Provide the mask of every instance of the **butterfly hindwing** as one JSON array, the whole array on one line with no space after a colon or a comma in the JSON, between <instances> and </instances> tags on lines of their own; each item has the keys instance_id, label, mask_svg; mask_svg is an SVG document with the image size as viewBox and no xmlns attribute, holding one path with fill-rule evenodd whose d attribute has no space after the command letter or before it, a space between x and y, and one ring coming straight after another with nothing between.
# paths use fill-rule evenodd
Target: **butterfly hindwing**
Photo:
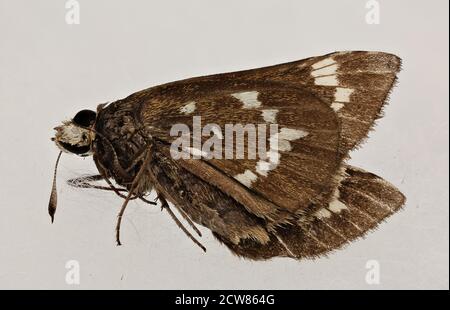
<instances>
[{"instance_id":1,"label":"butterfly hindwing","mask_svg":"<svg viewBox=\"0 0 450 310\"><path fill-rule=\"evenodd\" d=\"M219 234L215 233L215 237L229 247L232 252L238 255L255 259L266 259L276 256L284 256L296 258L312 258L320 256L342 247L354 240L363 236L375 228L385 219L399 210L405 202L405 198L394 186L377 176L357 168L349 166L344 166L344 176L338 187L341 194L340 201L344 207L340 209L327 207L315 214L310 222L285 225L276 229L269 234L269 241L263 244L251 239L247 239L238 244L233 244Z\"/></svg>"}]
</instances>

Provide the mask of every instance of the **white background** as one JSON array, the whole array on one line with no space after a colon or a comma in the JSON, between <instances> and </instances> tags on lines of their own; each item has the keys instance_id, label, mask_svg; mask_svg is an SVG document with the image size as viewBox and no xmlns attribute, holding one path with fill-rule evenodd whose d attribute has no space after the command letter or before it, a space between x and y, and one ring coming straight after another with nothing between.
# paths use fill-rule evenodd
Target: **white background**
<instances>
[{"instance_id":1,"label":"white background","mask_svg":"<svg viewBox=\"0 0 450 310\"><path fill-rule=\"evenodd\" d=\"M0 0L0 128L2 149L0 158L0 288L77 289L103 288L168 289L331 289L449 288L448 101L448 0L420 1L381 0L381 22L378 26L365 24L365 0L330 1L229 1L149 1L81 0L81 25L66 25L64 0L34 1ZM385 113L363 148L353 153L351 163L382 176L399 187L408 199L405 208L365 238L325 258L301 261L281 258L263 262L253 262L235 257L204 228L203 242L209 250L205 255L178 229L164 211L133 202L127 209L122 232L124 247L114 246L114 227L121 200L110 193L71 189L63 180L96 171L91 159L63 155L59 173L59 205L55 223L51 225L47 210L53 167L58 150L50 141L53 127L83 108L95 109L97 104L118 99L147 87L187 77L265 66L328 53L336 50L378 50L395 53L404 59L403 70ZM365 282L366 262L373 259L380 263L381 285L369 285ZM65 281L67 260L77 260L80 264L80 285L68 285Z\"/></svg>"}]
</instances>

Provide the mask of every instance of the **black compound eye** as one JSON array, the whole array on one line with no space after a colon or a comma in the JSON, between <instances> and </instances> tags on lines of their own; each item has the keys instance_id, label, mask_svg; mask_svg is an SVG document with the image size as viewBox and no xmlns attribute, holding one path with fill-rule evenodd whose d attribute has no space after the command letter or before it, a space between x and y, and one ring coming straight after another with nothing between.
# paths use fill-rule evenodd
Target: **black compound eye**
<instances>
[{"instance_id":1,"label":"black compound eye","mask_svg":"<svg viewBox=\"0 0 450 310\"><path fill-rule=\"evenodd\" d=\"M80 110L75 116L72 121L73 121L74 124L79 125L85 127L89 127L93 125L95 121L96 117L96 112L89 110Z\"/></svg>"}]
</instances>

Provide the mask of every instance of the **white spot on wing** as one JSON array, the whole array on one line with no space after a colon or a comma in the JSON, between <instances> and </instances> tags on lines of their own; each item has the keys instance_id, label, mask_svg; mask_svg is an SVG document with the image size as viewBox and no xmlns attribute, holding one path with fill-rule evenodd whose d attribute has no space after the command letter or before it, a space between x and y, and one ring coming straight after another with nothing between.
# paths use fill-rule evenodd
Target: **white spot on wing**
<instances>
[{"instance_id":1,"label":"white spot on wing","mask_svg":"<svg viewBox=\"0 0 450 310\"><path fill-rule=\"evenodd\" d=\"M258 161L256 168L257 173L263 176L267 176L269 171L274 170L278 165L280 160L281 154L278 152L282 151L286 152L291 150L292 148L290 141L296 140L304 137L308 135L308 132L302 130L287 128L282 128L279 132L269 137L270 150L266 154L268 160L262 160Z\"/></svg>"},{"instance_id":2,"label":"white spot on wing","mask_svg":"<svg viewBox=\"0 0 450 310\"><path fill-rule=\"evenodd\" d=\"M337 112L338 111L344 106L344 104L339 102L333 102L331 105L331 106L333 109L333 110Z\"/></svg>"},{"instance_id":3,"label":"white spot on wing","mask_svg":"<svg viewBox=\"0 0 450 310\"><path fill-rule=\"evenodd\" d=\"M354 89L349 88L337 87L335 93L334 98L335 96L335 101L342 102L350 102L350 97L351 95L354 91Z\"/></svg>"},{"instance_id":4,"label":"white spot on wing","mask_svg":"<svg viewBox=\"0 0 450 310\"><path fill-rule=\"evenodd\" d=\"M280 140L281 139L290 141L299 139L304 137L308 135L308 132L302 130L287 128L282 128L278 135Z\"/></svg>"},{"instance_id":5,"label":"white spot on wing","mask_svg":"<svg viewBox=\"0 0 450 310\"><path fill-rule=\"evenodd\" d=\"M195 157L206 157L208 154L205 152L196 148L190 147L188 147L184 149L186 150L186 151Z\"/></svg>"},{"instance_id":6,"label":"white spot on wing","mask_svg":"<svg viewBox=\"0 0 450 310\"><path fill-rule=\"evenodd\" d=\"M339 68L339 64L331 57L329 57L318 62L312 65L311 77L314 77L314 81L315 85L326 86L340 86L337 74ZM334 102L330 105L336 112L340 110L344 106L343 102L344 103L350 102L350 97L355 90L351 88L340 87L336 87L334 98Z\"/></svg>"},{"instance_id":7,"label":"white spot on wing","mask_svg":"<svg viewBox=\"0 0 450 310\"><path fill-rule=\"evenodd\" d=\"M346 166L342 165L337 172L337 173L334 178L335 178L336 183L337 187L333 193L332 199L328 207L329 210L335 213L339 213L343 210L348 209L346 205L339 200L340 194L339 187L344 179L347 177L346 170Z\"/></svg>"},{"instance_id":8,"label":"white spot on wing","mask_svg":"<svg viewBox=\"0 0 450 310\"><path fill-rule=\"evenodd\" d=\"M269 171L273 169L272 166L275 165L270 162L262 160L259 160L256 167L256 172L261 175L266 176L267 176Z\"/></svg>"},{"instance_id":9,"label":"white spot on wing","mask_svg":"<svg viewBox=\"0 0 450 310\"><path fill-rule=\"evenodd\" d=\"M251 187L252 183L256 181L258 176L251 171L247 169L244 173L234 176L234 178L242 184L249 188Z\"/></svg>"},{"instance_id":10,"label":"white spot on wing","mask_svg":"<svg viewBox=\"0 0 450 310\"><path fill-rule=\"evenodd\" d=\"M339 213L343 210L347 209L347 206L338 199L336 198L329 203L328 209L333 212L335 213Z\"/></svg>"},{"instance_id":11,"label":"white spot on wing","mask_svg":"<svg viewBox=\"0 0 450 310\"><path fill-rule=\"evenodd\" d=\"M336 75L328 75L330 76L319 77L315 78L315 83L316 85L327 86L338 86L339 84L338 80Z\"/></svg>"},{"instance_id":12,"label":"white spot on wing","mask_svg":"<svg viewBox=\"0 0 450 310\"><path fill-rule=\"evenodd\" d=\"M192 102L188 102L187 104L180 108L180 112L184 113L185 114L189 114L193 113L196 109L196 102L194 101L190 101Z\"/></svg>"},{"instance_id":13,"label":"white spot on wing","mask_svg":"<svg viewBox=\"0 0 450 310\"><path fill-rule=\"evenodd\" d=\"M322 68L333 64L336 63L335 61L332 57L328 57L312 65L312 67L314 70Z\"/></svg>"},{"instance_id":14,"label":"white spot on wing","mask_svg":"<svg viewBox=\"0 0 450 310\"><path fill-rule=\"evenodd\" d=\"M319 210L315 212L314 216L320 219L323 218L327 218L331 217L331 212L325 208L323 208L319 209Z\"/></svg>"},{"instance_id":15,"label":"white spot on wing","mask_svg":"<svg viewBox=\"0 0 450 310\"><path fill-rule=\"evenodd\" d=\"M274 150L270 150L266 155L269 159L269 161L275 165L278 165L279 163L280 155L278 151Z\"/></svg>"},{"instance_id":16,"label":"white spot on wing","mask_svg":"<svg viewBox=\"0 0 450 310\"><path fill-rule=\"evenodd\" d=\"M293 148L288 140L279 139L277 144L276 142L275 145L275 149L279 151L287 152L291 150Z\"/></svg>"},{"instance_id":17,"label":"white spot on wing","mask_svg":"<svg viewBox=\"0 0 450 310\"><path fill-rule=\"evenodd\" d=\"M266 123L276 123L276 116L279 111L276 109L268 109L266 110L262 110L262 114L263 118Z\"/></svg>"},{"instance_id":18,"label":"white spot on wing","mask_svg":"<svg viewBox=\"0 0 450 310\"><path fill-rule=\"evenodd\" d=\"M257 99L257 98L259 94L257 91L247 91L249 92L245 92L235 93L230 95L239 100L243 103L245 109L249 109L256 108L260 107L262 103Z\"/></svg>"},{"instance_id":19,"label":"white spot on wing","mask_svg":"<svg viewBox=\"0 0 450 310\"><path fill-rule=\"evenodd\" d=\"M329 66L316 70L312 71L311 74L313 77L317 77L322 76L332 75L336 74L336 72L338 68L338 64L334 64L330 66Z\"/></svg>"}]
</instances>

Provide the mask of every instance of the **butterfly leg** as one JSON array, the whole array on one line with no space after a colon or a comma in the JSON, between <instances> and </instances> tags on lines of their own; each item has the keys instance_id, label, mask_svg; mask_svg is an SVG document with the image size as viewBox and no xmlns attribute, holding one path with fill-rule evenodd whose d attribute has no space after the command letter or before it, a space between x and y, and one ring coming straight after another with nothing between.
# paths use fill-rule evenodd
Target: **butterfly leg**
<instances>
[{"instance_id":1,"label":"butterfly leg","mask_svg":"<svg viewBox=\"0 0 450 310\"><path fill-rule=\"evenodd\" d=\"M120 233L121 221L125 210L131 198L139 183L139 182L147 168L150 162L151 157L151 153L150 151L146 151L145 153L145 157L141 166L138 172L134 178L127 195L125 199L119 212L116 227L116 239L117 245L121 245L120 238Z\"/></svg>"},{"instance_id":2,"label":"butterfly leg","mask_svg":"<svg viewBox=\"0 0 450 310\"><path fill-rule=\"evenodd\" d=\"M186 229L173 212L170 208L169 204L168 203L164 197L160 194L158 194L158 197L161 203L161 208L166 210L177 225L189 238L205 252L206 252L206 248L197 240L193 237L191 233ZM193 226L193 223L189 220L191 226ZM195 228L196 232L201 233L196 229L198 228Z\"/></svg>"},{"instance_id":3,"label":"butterfly leg","mask_svg":"<svg viewBox=\"0 0 450 310\"><path fill-rule=\"evenodd\" d=\"M99 174L97 175L92 175L74 178L67 180L67 184L73 187L78 188L89 188L98 189L102 190L113 191L114 189L110 187L93 184L93 182L104 180L103 176ZM119 192L126 192L127 190L123 188L117 188L115 189Z\"/></svg>"},{"instance_id":4,"label":"butterfly leg","mask_svg":"<svg viewBox=\"0 0 450 310\"><path fill-rule=\"evenodd\" d=\"M109 179L105 179L102 175L91 175L87 176L74 178L67 180L67 184L71 186L76 188L95 189L109 191L113 191L120 197L126 199L126 196L122 194L128 192L128 190L124 188L118 188L113 185ZM94 182L102 180L106 180L109 186L103 186L94 184ZM134 196L129 199L133 200L141 197L138 196ZM149 204L156 205L156 202L148 201Z\"/></svg>"},{"instance_id":5,"label":"butterfly leg","mask_svg":"<svg viewBox=\"0 0 450 310\"><path fill-rule=\"evenodd\" d=\"M179 211L179 212L188 223L191 228L197 233L199 237L202 237L202 234L195 224L183 210L179 208L176 209ZM155 203L143 197L139 197L141 200L149 204L155 204ZM158 195L157 197L155 200L155 201L160 200L160 197ZM163 205L162 208L163 210Z\"/></svg>"}]
</instances>

